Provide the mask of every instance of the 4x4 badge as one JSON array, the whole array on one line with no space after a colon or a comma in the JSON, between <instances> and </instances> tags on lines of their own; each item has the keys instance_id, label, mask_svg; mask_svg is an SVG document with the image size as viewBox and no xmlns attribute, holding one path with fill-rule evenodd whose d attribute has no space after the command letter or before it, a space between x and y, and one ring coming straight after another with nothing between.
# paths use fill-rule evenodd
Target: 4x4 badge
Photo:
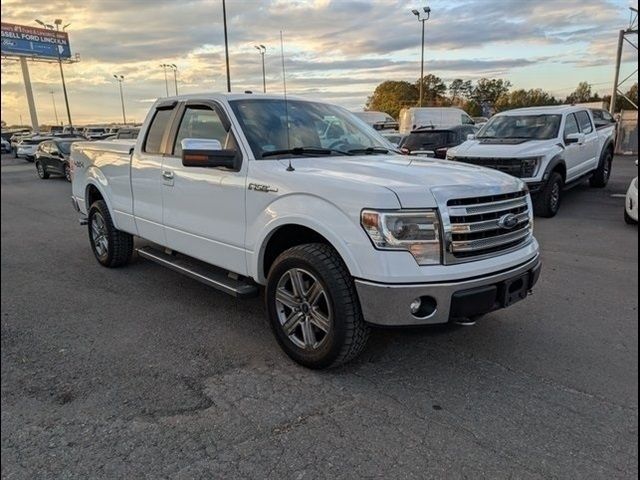
<instances>
[{"instance_id":1,"label":"4x4 badge","mask_svg":"<svg viewBox=\"0 0 640 480\"><path fill-rule=\"evenodd\" d=\"M248 186L248 190L253 190L261 192L278 192L278 188L274 188L269 185L258 184L254 183L250 183Z\"/></svg>"}]
</instances>

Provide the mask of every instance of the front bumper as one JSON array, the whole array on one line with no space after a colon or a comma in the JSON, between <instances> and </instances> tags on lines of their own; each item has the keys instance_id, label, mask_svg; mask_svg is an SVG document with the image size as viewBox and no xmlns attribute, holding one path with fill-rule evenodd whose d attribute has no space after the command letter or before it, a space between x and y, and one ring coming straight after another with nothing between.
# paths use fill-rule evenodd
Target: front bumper
<instances>
[{"instance_id":1,"label":"front bumper","mask_svg":"<svg viewBox=\"0 0 640 480\"><path fill-rule=\"evenodd\" d=\"M480 315L509 306L525 298L539 279L541 268L541 259L537 256L521 265L496 274L448 283L406 284L383 284L356 279L355 283L365 321L372 324L387 326L429 325L446 323L455 318L462 318ZM424 316L416 316L410 312L410 304L417 298L427 299L436 309Z\"/></svg>"}]
</instances>

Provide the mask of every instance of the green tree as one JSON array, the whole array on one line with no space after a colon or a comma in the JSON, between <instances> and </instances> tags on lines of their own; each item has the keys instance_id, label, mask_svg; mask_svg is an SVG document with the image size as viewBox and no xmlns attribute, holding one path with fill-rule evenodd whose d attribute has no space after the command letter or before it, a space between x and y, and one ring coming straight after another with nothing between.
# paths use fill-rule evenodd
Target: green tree
<instances>
[{"instance_id":1,"label":"green tree","mask_svg":"<svg viewBox=\"0 0 640 480\"><path fill-rule=\"evenodd\" d=\"M454 79L449 86L449 91L451 99L454 103L459 99L469 99L473 91L473 86L470 80L465 81L461 79Z\"/></svg>"},{"instance_id":2,"label":"green tree","mask_svg":"<svg viewBox=\"0 0 640 480\"><path fill-rule=\"evenodd\" d=\"M432 74L429 74L424 76L422 80L423 86L423 105L428 106L441 105L445 97L447 91L447 87L440 77ZM420 84L420 80L416 84L419 93Z\"/></svg>"},{"instance_id":3,"label":"green tree","mask_svg":"<svg viewBox=\"0 0 640 480\"><path fill-rule=\"evenodd\" d=\"M584 103L592 101L592 94L591 85L587 82L580 82L577 87L575 91L569 95L566 99L566 103Z\"/></svg>"},{"instance_id":4,"label":"green tree","mask_svg":"<svg viewBox=\"0 0 640 480\"><path fill-rule=\"evenodd\" d=\"M495 105L496 111L503 111L517 108L521 108L537 106L554 105L558 105L558 100L550 94L541 89L533 89L529 90L519 89L520 90L515 90L501 96L497 101Z\"/></svg>"},{"instance_id":5,"label":"green tree","mask_svg":"<svg viewBox=\"0 0 640 480\"><path fill-rule=\"evenodd\" d=\"M481 78L476 84L471 95L471 98L480 105L488 105L493 107L501 96L507 94L511 86L511 81L500 79L493 79Z\"/></svg>"},{"instance_id":6,"label":"green tree","mask_svg":"<svg viewBox=\"0 0 640 480\"><path fill-rule=\"evenodd\" d=\"M368 98L366 105L367 110L381 111L387 113L397 119L402 108L417 105L419 94L417 87L409 82L403 81L386 81L377 86L372 96Z\"/></svg>"}]
</instances>

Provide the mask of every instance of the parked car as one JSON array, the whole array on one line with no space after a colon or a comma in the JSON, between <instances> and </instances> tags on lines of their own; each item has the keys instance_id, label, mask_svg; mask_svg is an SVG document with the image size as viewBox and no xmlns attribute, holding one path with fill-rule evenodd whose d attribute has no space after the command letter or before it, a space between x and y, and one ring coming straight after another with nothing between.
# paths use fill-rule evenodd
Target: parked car
<instances>
[{"instance_id":1,"label":"parked car","mask_svg":"<svg viewBox=\"0 0 640 480\"><path fill-rule=\"evenodd\" d=\"M1 153L10 153L12 150L10 142L4 138L1 138L0 143L1 147Z\"/></svg>"},{"instance_id":2,"label":"parked car","mask_svg":"<svg viewBox=\"0 0 640 480\"><path fill-rule=\"evenodd\" d=\"M638 224L638 177L636 177L631 183L628 190L626 195L624 216L626 223L631 224ZM636 161L636 166L638 165L638 161Z\"/></svg>"},{"instance_id":3,"label":"parked car","mask_svg":"<svg viewBox=\"0 0 640 480\"><path fill-rule=\"evenodd\" d=\"M393 131L391 132L380 132L383 138L384 138L391 143L394 147L399 148L401 143L402 143L406 136L398 133L398 132Z\"/></svg>"},{"instance_id":4,"label":"parked car","mask_svg":"<svg viewBox=\"0 0 640 480\"><path fill-rule=\"evenodd\" d=\"M595 108L590 108L596 128L606 127L617 124L615 119L607 110L603 109Z\"/></svg>"},{"instance_id":5,"label":"parked car","mask_svg":"<svg viewBox=\"0 0 640 480\"><path fill-rule=\"evenodd\" d=\"M448 149L456 146L466 141L468 136L476 134L476 128L472 125L459 125L446 128L441 128L437 129L428 127L422 127L410 133L403 141L400 147L404 153L418 155L423 155L443 159L445 159Z\"/></svg>"},{"instance_id":6,"label":"parked car","mask_svg":"<svg viewBox=\"0 0 640 480\"><path fill-rule=\"evenodd\" d=\"M140 128L138 127L129 128L125 127L126 128L120 128L115 137L117 139L137 139L138 133L139 135Z\"/></svg>"},{"instance_id":7,"label":"parked car","mask_svg":"<svg viewBox=\"0 0 640 480\"><path fill-rule=\"evenodd\" d=\"M83 137L89 140L96 140L100 139L107 134L107 127L85 127L82 132Z\"/></svg>"},{"instance_id":8,"label":"parked car","mask_svg":"<svg viewBox=\"0 0 640 480\"><path fill-rule=\"evenodd\" d=\"M540 275L538 244L533 236L533 215L526 185L520 180L490 169L429 159L419 162L388 149L386 140L344 109L328 104L290 97L241 94L204 94L160 99L153 105L135 143L127 140L80 142L72 148L72 199L83 223L88 225L89 243L98 262L107 268L128 264L134 249L133 236L139 236L156 244L137 248L139 255L238 297L256 296L263 285L266 308L277 341L292 359L312 369L338 365L358 356L366 342L370 325L423 325L470 319L525 299ZM339 137L325 137L327 119L340 123Z\"/></svg>"},{"instance_id":9,"label":"parked car","mask_svg":"<svg viewBox=\"0 0 640 480\"><path fill-rule=\"evenodd\" d=\"M552 217L558 213L564 191L589 179L591 186L601 188L607 185L611 172L615 140L615 125L596 128L590 110L576 106L554 106L550 107L536 107L512 110L495 115L480 131L475 138L449 150L447 159L496 169L522 179L527 183L532 194L537 216Z\"/></svg>"},{"instance_id":10,"label":"parked car","mask_svg":"<svg viewBox=\"0 0 640 480\"><path fill-rule=\"evenodd\" d=\"M472 119L474 122L475 126L479 128L483 126L487 123L489 119L487 117L481 116L474 116L476 117L472 117Z\"/></svg>"},{"instance_id":11,"label":"parked car","mask_svg":"<svg viewBox=\"0 0 640 480\"><path fill-rule=\"evenodd\" d=\"M38 136L36 135L20 140L16 147L15 154L15 158L24 157L28 162L33 162L35 157L35 153L40 143L46 140L48 140L53 137Z\"/></svg>"},{"instance_id":12,"label":"parked car","mask_svg":"<svg viewBox=\"0 0 640 480\"><path fill-rule=\"evenodd\" d=\"M12 149L15 154L17 151L17 147L21 140L26 139L24 138L29 138L34 135L29 131L23 131L21 132L17 132L13 134L10 138L10 142Z\"/></svg>"},{"instance_id":13,"label":"parked car","mask_svg":"<svg viewBox=\"0 0 640 480\"><path fill-rule=\"evenodd\" d=\"M376 130L379 131L397 132L399 125L397 121L393 117L386 113L377 111L364 111L362 112L351 112L356 116Z\"/></svg>"},{"instance_id":14,"label":"parked car","mask_svg":"<svg viewBox=\"0 0 640 480\"><path fill-rule=\"evenodd\" d=\"M403 134L409 134L413 131L423 127L442 128L457 125L473 125L474 123L471 117L461 109L450 107L414 107L401 109L400 116L399 131Z\"/></svg>"},{"instance_id":15,"label":"parked car","mask_svg":"<svg viewBox=\"0 0 640 480\"><path fill-rule=\"evenodd\" d=\"M35 153L35 164L38 175L41 179L48 179L51 173L64 176L67 181L71 182L71 173L69 159L72 144L85 139L79 138L55 138L53 139L44 141L39 144Z\"/></svg>"}]
</instances>

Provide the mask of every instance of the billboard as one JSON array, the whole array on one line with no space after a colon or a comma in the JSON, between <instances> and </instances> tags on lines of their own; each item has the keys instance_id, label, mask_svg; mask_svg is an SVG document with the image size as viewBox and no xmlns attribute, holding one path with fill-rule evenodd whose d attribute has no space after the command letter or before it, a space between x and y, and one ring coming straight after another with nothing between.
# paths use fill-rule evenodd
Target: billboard
<instances>
[{"instance_id":1,"label":"billboard","mask_svg":"<svg viewBox=\"0 0 640 480\"><path fill-rule=\"evenodd\" d=\"M1 43L0 50L3 55L35 56L40 58L55 59L61 58L66 59L71 57L68 35L66 32L33 27L1 22Z\"/></svg>"}]
</instances>

